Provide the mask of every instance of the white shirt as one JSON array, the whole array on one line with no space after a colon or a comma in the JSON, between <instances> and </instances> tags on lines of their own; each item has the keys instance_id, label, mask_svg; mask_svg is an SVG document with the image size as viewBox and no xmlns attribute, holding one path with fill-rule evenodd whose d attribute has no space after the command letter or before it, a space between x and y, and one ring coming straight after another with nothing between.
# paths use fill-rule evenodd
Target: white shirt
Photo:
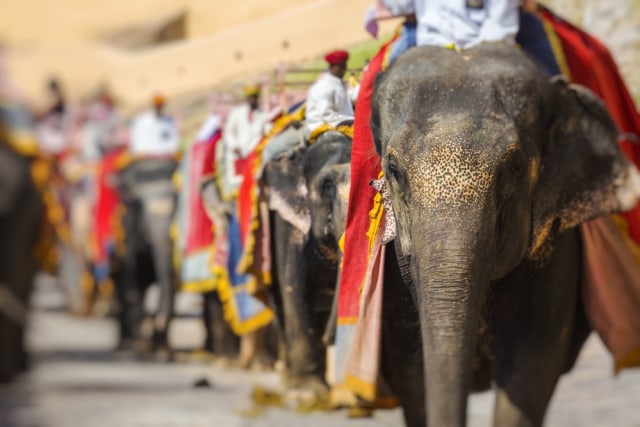
<instances>
[{"instance_id":1,"label":"white shirt","mask_svg":"<svg viewBox=\"0 0 640 427\"><path fill-rule=\"evenodd\" d=\"M354 112L346 90L345 83L339 78L326 71L318 79L309 89L306 102L306 123L307 131L310 133L324 124L335 126L346 120L353 120Z\"/></svg>"},{"instance_id":2,"label":"white shirt","mask_svg":"<svg viewBox=\"0 0 640 427\"><path fill-rule=\"evenodd\" d=\"M160 117L153 111L148 111L137 116L133 124L131 132L131 140L129 150L133 155L154 156L172 155L178 153L180 140L177 128L172 118L167 116Z\"/></svg>"},{"instance_id":3,"label":"white shirt","mask_svg":"<svg viewBox=\"0 0 640 427\"><path fill-rule=\"evenodd\" d=\"M466 0L415 0L416 17L418 22L417 33L417 45L426 45L444 46L452 44L461 49L469 48L485 41L503 41L513 44L519 25L518 0L485 0L482 8L477 9L466 7Z\"/></svg>"},{"instance_id":4,"label":"white shirt","mask_svg":"<svg viewBox=\"0 0 640 427\"><path fill-rule=\"evenodd\" d=\"M242 181L242 175L237 174L235 165L238 160L246 158L254 149L267 130L268 122L268 114L259 109L251 111L249 104L244 104L231 110L228 116L223 132L223 140L221 146L222 154L222 167L225 184L225 195L238 188Z\"/></svg>"}]
</instances>

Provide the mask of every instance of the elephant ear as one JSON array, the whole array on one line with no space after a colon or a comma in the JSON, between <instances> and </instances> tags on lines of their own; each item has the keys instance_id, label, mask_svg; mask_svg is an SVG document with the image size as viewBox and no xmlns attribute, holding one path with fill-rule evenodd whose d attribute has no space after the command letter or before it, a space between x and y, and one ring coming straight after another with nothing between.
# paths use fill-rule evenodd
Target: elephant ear
<instances>
[{"instance_id":1,"label":"elephant ear","mask_svg":"<svg viewBox=\"0 0 640 427\"><path fill-rule=\"evenodd\" d=\"M532 209L533 233L528 258L534 260L544 259L552 249L551 241L560 233L596 217L633 208L640 195L640 174L634 165L629 162L618 147L618 131L605 106L599 98L586 88L568 84L563 78L556 78L551 81L552 88L550 116L546 131L546 140L542 150L541 166Z\"/></svg>"},{"instance_id":2,"label":"elephant ear","mask_svg":"<svg viewBox=\"0 0 640 427\"><path fill-rule=\"evenodd\" d=\"M311 217L309 209L309 191L303 173L304 158L306 149L301 147L269 161L265 167L261 181L261 185L266 193L269 208L277 213L280 217L305 234L309 233L311 225Z\"/></svg>"}]
</instances>

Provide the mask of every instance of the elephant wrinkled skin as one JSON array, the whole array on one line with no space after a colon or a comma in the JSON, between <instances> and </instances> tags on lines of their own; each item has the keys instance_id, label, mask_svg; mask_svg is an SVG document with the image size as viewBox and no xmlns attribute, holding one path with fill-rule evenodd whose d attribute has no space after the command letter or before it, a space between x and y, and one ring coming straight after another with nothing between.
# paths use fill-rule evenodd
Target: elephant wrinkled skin
<instances>
[{"instance_id":1,"label":"elephant wrinkled skin","mask_svg":"<svg viewBox=\"0 0 640 427\"><path fill-rule=\"evenodd\" d=\"M626 193L637 195L637 188L629 188L638 174L617 148L617 131L603 104L587 89L571 86L562 80L548 80L522 52L506 45L486 43L462 53L434 47L418 47L406 53L377 79L372 109L372 130L389 189L397 226L396 248L407 263L412 283L408 299L416 309L412 319L410 309L402 313L422 348L404 343L405 355L387 349L391 342L410 338L408 330L398 330L398 312L394 319L385 319L383 371L395 373L405 384L391 376L388 380L402 399L407 425L465 426L467 397L471 390L488 388L492 379L497 393L494 426L540 426L559 376L571 368L589 331L580 301L581 244L576 224L630 206L621 196ZM425 388L411 385L421 397L421 403L405 391L412 376L402 372L421 373ZM393 282L385 292L386 304L394 306L393 287L403 286Z\"/></svg>"}]
</instances>

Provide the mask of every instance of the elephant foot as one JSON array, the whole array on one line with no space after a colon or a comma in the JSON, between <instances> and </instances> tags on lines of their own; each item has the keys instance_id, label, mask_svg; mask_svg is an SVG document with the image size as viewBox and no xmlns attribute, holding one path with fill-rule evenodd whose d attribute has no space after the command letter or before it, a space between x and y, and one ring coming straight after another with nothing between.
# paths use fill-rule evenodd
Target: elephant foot
<instances>
[{"instance_id":1,"label":"elephant foot","mask_svg":"<svg viewBox=\"0 0 640 427\"><path fill-rule=\"evenodd\" d=\"M158 348L157 347L153 353L155 361L162 363L168 363L174 361L175 359L173 351L167 346L167 347Z\"/></svg>"},{"instance_id":2,"label":"elephant foot","mask_svg":"<svg viewBox=\"0 0 640 427\"><path fill-rule=\"evenodd\" d=\"M215 357L209 350L200 349L196 350L178 353L175 355L175 359L177 362L196 363L210 363L214 361Z\"/></svg>"},{"instance_id":3,"label":"elephant foot","mask_svg":"<svg viewBox=\"0 0 640 427\"><path fill-rule=\"evenodd\" d=\"M347 418L369 418L373 417L374 409L368 406L353 406L348 409L347 414Z\"/></svg>"},{"instance_id":4,"label":"elephant foot","mask_svg":"<svg viewBox=\"0 0 640 427\"><path fill-rule=\"evenodd\" d=\"M330 397L329 398L331 405L334 409L343 408L350 408L358 406L358 399L356 395L349 389L343 385L333 385L329 393Z\"/></svg>"},{"instance_id":5,"label":"elephant foot","mask_svg":"<svg viewBox=\"0 0 640 427\"><path fill-rule=\"evenodd\" d=\"M117 353L118 352L124 352L133 351L135 348L136 344L136 340L133 338L121 338L116 348Z\"/></svg>"},{"instance_id":6,"label":"elephant foot","mask_svg":"<svg viewBox=\"0 0 640 427\"><path fill-rule=\"evenodd\" d=\"M323 396L328 394L329 388L324 379L317 375L298 376L292 375L294 376L288 376L284 381L285 387L288 391L287 393L297 400L296 396L303 398L308 395Z\"/></svg>"},{"instance_id":7,"label":"elephant foot","mask_svg":"<svg viewBox=\"0 0 640 427\"><path fill-rule=\"evenodd\" d=\"M215 357L213 363L216 368L221 369L227 369L235 366L234 359L222 356L218 357Z\"/></svg>"}]
</instances>

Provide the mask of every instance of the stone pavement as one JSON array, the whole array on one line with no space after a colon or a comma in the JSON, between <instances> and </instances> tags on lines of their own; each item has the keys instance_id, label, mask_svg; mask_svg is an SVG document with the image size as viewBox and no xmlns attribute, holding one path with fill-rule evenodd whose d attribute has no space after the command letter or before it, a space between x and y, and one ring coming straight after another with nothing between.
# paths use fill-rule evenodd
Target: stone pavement
<instances>
[{"instance_id":1,"label":"stone pavement","mask_svg":"<svg viewBox=\"0 0 640 427\"><path fill-rule=\"evenodd\" d=\"M279 382L277 373L246 372L195 362L166 364L147 361L143 362L116 356L111 352L116 338L116 326L111 320L74 318L61 311L37 310L32 314L29 341L34 354L34 369L12 387L0 387L0 427L265 427L269 426L324 427L385 427L403 425L400 411L377 411L372 419L347 419L344 411L304 415L270 407L262 412L252 410L249 394L255 384L277 390ZM592 336L583 350L577 367L562 379L552 402L546 425L553 427L640 427L640 370L626 371L617 377L612 377L610 358L596 337ZM172 327L171 340L179 348L197 347L202 339L202 326L196 318L179 318ZM474 427L489 426L493 407L493 393L487 392L471 396L469 408L469 425ZM207 379L212 387L195 389L194 383L200 379Z\"/></svg>"}]
</instances>

